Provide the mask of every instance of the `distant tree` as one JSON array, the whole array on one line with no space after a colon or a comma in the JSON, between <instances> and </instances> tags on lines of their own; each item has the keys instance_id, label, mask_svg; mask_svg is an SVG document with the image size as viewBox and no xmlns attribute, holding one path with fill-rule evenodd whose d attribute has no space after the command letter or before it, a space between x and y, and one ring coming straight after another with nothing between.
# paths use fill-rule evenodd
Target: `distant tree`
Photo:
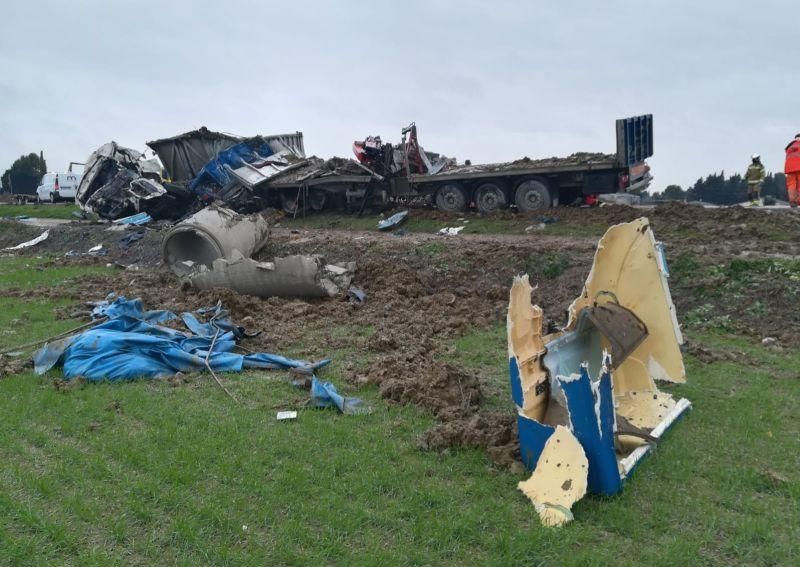
<instances>
[{"instance_id":1,"label":"distant tree","mask_svg":"<svg viewBox=\"0 0 800 567\"><path fill-rule=\"evenodd\" d=\"M4 189L8 191L13 187L13 178L34 178L38 181L47 171L46 163L41 152L39 155L32 153L22 156L13 162L10 168L5 171L2 176L2 185Z\"/></svg>"},{"instance_id":2,"label":"distant tree","mask_svg":"<svg viewBox=\"0 0 800 567\"><path fill-rule=\"evenodd\" d=\"M664 189L662 197L665 200L684 200L686 197L686 192L678 185L669 185Z\"/></svg>"}]
</instances>

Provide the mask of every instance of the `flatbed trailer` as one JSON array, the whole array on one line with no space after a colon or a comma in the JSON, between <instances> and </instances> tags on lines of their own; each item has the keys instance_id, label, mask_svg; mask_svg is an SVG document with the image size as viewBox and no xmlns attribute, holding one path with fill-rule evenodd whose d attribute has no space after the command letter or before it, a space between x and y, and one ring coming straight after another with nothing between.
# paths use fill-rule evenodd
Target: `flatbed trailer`
<instances>
[{"instance_id":1,"label":"flatbed trailer","mask_svg":"<svg viewBox=\"0 0 800 567\"><path fill-rule=\"evenodd\" d=\"M434 164L417 144L415 125L403 129L404 142L395 146L377 144L379 157L365 163L337 158L327 161L311 158L285 175L278 176L266 185L264 191L287 211L334 209L362 209L366 204L378 205L396 203L426 202L445 212L459 212L471 207L482 213L490 213L513 205L523 212L538 211L563 204L592 203L599 194L644 190L652 179L645 161L653 153L652 114L617 120L617 150L616 154L578 153L562 158L530 159L526 157L512 162L489 164L456 164L444 157Z\"/></svg>"}]
</instances>

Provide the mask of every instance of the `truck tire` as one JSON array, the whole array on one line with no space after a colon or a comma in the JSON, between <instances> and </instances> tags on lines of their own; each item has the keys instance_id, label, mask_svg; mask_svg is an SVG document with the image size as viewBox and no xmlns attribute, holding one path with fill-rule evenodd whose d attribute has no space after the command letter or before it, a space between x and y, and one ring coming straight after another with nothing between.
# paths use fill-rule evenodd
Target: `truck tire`
<instances>
[{"instance_id":1,"label":"truck tire","mask_svg":"<svg viewBox=\"0 0 800 567\"><path fill-rule=\"evenodd\" d=\"M531 212L550 208L553 201L547 186L543 181L536 179L527 179L519 183L515 189L514 198L514 202L521 212Z\"/></svg>"},{"instance_id":2,"label":"truck tire","mask_svg":"<svg viewBox=\"0 0 800 567\"><path fill-rule=\"evenodd\" d=\"M506 195L501 186L497 183L489 181L483 183L477 187L474 195L475 205L478 212L486 214L495 212L507 207L507 202Z\"/></svg>"},{"instance_id":3,"label":"truck tire","mask_svg":"<svg viewBox=\"0 0 800 567\"><path fill-rule=\"evenodd\" d=\"M320 211L324 209L328 201L328 196L327 192L321 189L310 189L308 196L308 206L311 210L316 211Z\"/></svg>"},{"instance_id":4,"label":"truck tire","mask_svg":"<svg viewBox=\"0 0 800 567\"><path fill-rule=\"evenodd\" d=\"M298 203L297 198L297 194L296 190L283 190L280 195L282 208L285 213L293 215L297 208Z\"/></svg>"},{"instance_id":5,"label":"truck tire","mask_svg":"<svg viewBox=\"0 0 800 567\"><path fill-rule=\"evenodd\" d=\"M437 190L435 198L437 209L444 212L456 212L463 211L467 205L467 200L465 192L461 185L457 183L446 183Z\"/></svg>"}]
</instances>

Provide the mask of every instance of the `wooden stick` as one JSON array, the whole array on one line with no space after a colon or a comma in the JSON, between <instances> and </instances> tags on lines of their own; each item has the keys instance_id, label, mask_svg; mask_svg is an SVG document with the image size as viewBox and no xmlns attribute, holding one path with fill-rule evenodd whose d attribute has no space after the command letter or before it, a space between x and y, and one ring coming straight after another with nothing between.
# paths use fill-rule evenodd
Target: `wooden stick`
<instances>
[{"instance_id":1,"label":"wooden stick","mask_svg":"<svg viewBox=\"0 0 800 567\"><path fill-rule=\"evenodd\" d=\"M24 349L39 345L44 343L64 337L82 329L96 325L106 321L105 317L101 319L94 320L46 339L39 340L11 348L0 351L0 355L2 355L22 349Z\"/></svg>"},{"instance_id":2,"label":"wooden stick","mask_svg":"<svg viewBox=\"0 0 800 567\"><path fill-rule=\"evenodd\" d=\"M218 327L216 332L206 356L205 361L205 365L208 369L214 378L217 383L223 390L234 402L239 403L238 399L224 386L218 377L213 370L209 363L209 358L213 350L216 341L220 331Z\"/></svg>"}]
</instances>

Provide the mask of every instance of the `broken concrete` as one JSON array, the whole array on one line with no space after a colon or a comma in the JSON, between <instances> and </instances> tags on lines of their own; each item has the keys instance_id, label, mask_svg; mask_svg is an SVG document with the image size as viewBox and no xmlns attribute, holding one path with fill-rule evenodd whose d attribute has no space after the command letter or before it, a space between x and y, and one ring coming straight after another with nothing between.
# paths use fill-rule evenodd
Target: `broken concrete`
<instances>
[{"instance_id":1,"label":"broken concrete","mask_svg":"<svg viewBox=\"0 0 800 567\"><path fill-rule=\"evenodd\" d=\"M684 382L685 376L680 346L683 342L668 287L668 272L662 247L656 242L646 218L611 227L599 242L593 265L580 296L570 305L568 322L563 331L542 336L542 309L531 304L532 289L527 276L514 278L508 309L508 339L512 397L517 408L521 456L524 464L535 471L530 480L519 486L535 503L545 525L559 525L571 519L572 494L553 502L553 479L561 478L550 462L576 459L576 447L589 466L578 482L594 493L610 495L617 493L640 460L651 450L653 442L692 405L686 400L677 401L656 387L656 381ZM599 372L596 382L591 379L589 371ZM556 446L550 441L558 434Z\"/></svg>"},{"instance_id":2,"label":"broken concrete","mask_svg":"<svg viewBox=\"0 0 800 567\"><path fill-rule=\"evenodd\" d=\"M202 290L216 288L229 288L241 294L262 297L330 297L349 287L355 267L354 262L343 265L326 264L322 258L305 256L292 256L277 258L270 262L259 262L235 252L230 260L222 258L215 260L209 270L204 264L197 270L187 275L185 281L193 287Z\"/></svg>"},{"instance_id":3,"label":"broken concrete","mask_svg":"<svg viewBox=\"0 0 800 567\"><path fill-rule=\"evenodd\" d=\"M197 270L202 266L210 269L215 261L221 259L233 260L235 251L241 257L249 257L265 246L269 233L269 228L266 221L259 215L247 217L240 215L229 209L213 206L202 210L170 229L163 239L162 251L165 264L177 275L181 276Z\"/></svg>"}]
</instances>

